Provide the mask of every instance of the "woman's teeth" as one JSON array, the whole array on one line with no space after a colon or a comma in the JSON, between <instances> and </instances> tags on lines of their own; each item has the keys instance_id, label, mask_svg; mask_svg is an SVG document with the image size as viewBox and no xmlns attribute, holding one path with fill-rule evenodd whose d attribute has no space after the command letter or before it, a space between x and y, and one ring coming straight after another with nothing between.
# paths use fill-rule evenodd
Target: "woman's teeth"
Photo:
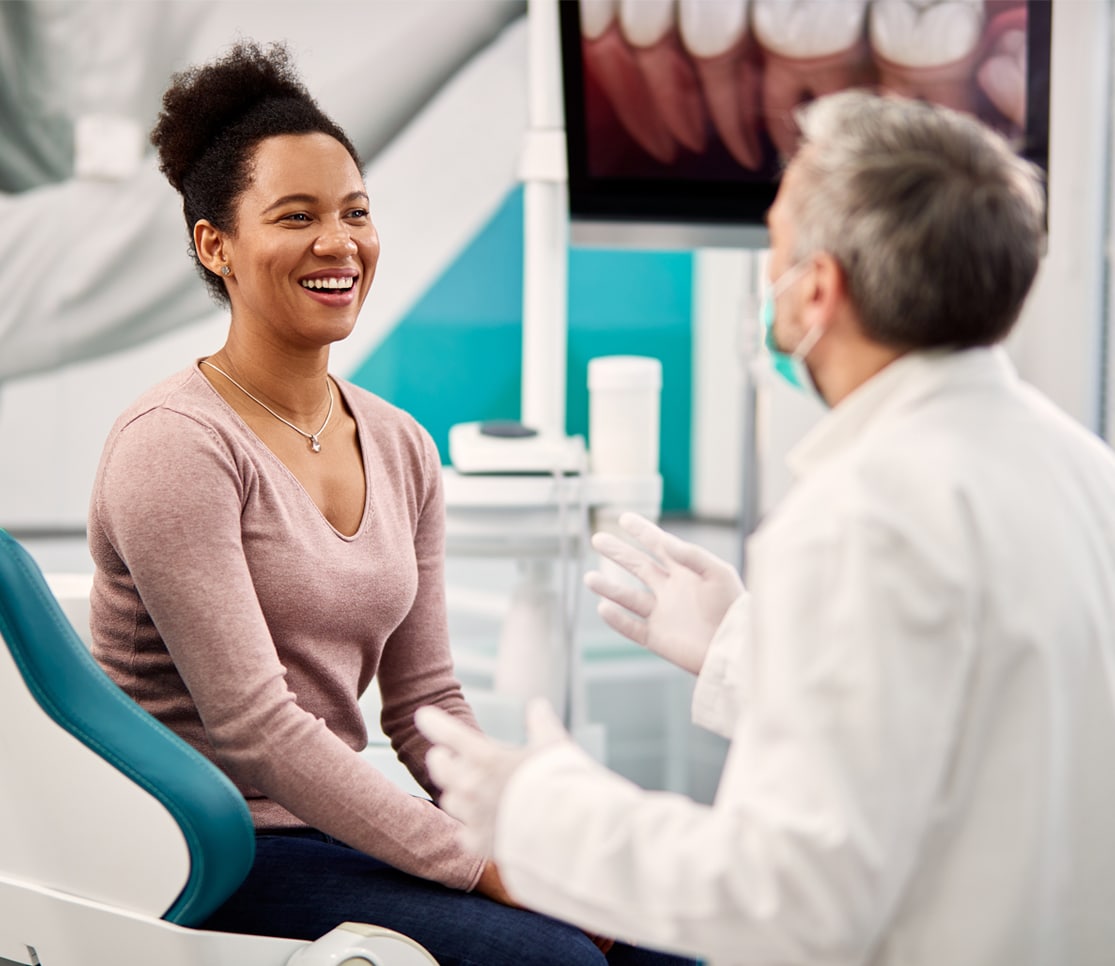
<instances>
[{"instance_id":1,"label":"woman's teeth","mask_svg":"<svg viewBox=\"0 0 1115 966\"><path fill-rule=\"evenodd\" d=\"M334 277L332 278L323 278L302 280L300 284L305 288L319 290L347 290L352 289L355 279L351 277L344 277L342 278Z\"/></svg>"}]
</instances>

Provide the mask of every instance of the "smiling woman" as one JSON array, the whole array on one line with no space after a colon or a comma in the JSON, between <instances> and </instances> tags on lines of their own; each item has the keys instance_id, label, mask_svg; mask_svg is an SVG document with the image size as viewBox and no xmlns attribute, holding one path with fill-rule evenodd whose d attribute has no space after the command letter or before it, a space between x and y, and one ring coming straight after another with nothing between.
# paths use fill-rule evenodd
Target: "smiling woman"
<instances>
[{"instance_id":1,"label":"smiling woman","mask_svg":"<svg viewBox=\"0 0 1115 966\"><path fill-rule=\"evenodd\" d=\"M360 754L368 740L358 700L374 679L382 693L382 725L403 764L433 796L424 760L429 744L412 723L417 707L433 703L475 729L450 661L444 598L444 514L440 462L431 437L407 414L328 372L330 347L351 333L375 275L380 247L358 158L349 140L300 84L284 49L244 43L218 61L174 77L152 137L165 175L181 194L195 262L213 296L231 310L224 345L148 391L121 415L106 441L90 504L89 541L96 568L90 608L94 655L130 696L225 770L245 796L257 830L256 862L244 883L206 924L207 928L310 939L346 920L374 922L418 939L442 964L602 964L608 942L512 905L495 866L459 843L457 823L429 800L413 797L392 784ZM670 958L615 945L609 961L653 964Z\"/></svg>"}]
</instances>

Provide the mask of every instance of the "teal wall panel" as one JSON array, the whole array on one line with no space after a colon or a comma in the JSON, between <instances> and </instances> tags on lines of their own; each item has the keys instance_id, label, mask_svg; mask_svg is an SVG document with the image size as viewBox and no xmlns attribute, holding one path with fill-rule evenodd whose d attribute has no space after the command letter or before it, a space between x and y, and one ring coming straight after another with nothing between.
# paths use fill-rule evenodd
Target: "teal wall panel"
<instances>
[{"instance_id":1,"label":"teal wall panel","mask_svg":"<svg viewBox=\"0 0 1115 966\"><path fill-rule=\"evenodd\" d=\"M518 418L521 398L522 219L521 191L512 194L471 244L440 277L353 375L353 381L413 414L431 432L444 462L448 462L448 430L455 423L494 418Z\"/></svg>"},{"instance_id":2,"label":"teal wall panel","mask_svg":"<svg viewBox=\"0 0 1115 966\"><path fill-rule=\"evenodd\" d=\"M573 249L569 261L569 327L567 401L567 432L587 435L588 421L587 365L591 358L606 355L644 355L661 359L663 374L661 408L660 467L663 478L663 509L684 510L689 508L690 488L691 342L692 262L691 254L591 249Z\"/></svg>"},{"instance_id":3,"label":"teal wall panel","mask_svg":"<svg viewBox=\"0 0 1115 966\"><path fill-rule=\"evenodd\" d=\"M444 461L448 463L448 430L456 422L519 417L521 392L522 231L522 191L515 190L471 244L421 298L353 376L353 380L412 413L431 432ZM574 249L570 252L567 408L567 431L588 436L587 363L599 355L632 354L658 357L663 365L661 464L664 482L664 510L688 510L690 491L690 454L692 256L688 253Z\"/></svg>"}]
</instances>

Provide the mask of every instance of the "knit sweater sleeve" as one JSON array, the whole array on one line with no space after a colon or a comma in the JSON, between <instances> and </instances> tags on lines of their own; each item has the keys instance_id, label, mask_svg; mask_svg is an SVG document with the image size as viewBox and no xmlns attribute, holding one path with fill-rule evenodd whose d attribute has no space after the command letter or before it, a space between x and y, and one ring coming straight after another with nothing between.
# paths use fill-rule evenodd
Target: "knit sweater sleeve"
<instances>
[{"instance_id":1,"label":"knit sweater sleeve","mask_svg":"<svg viewBox=\"0 0 1115 966\"><path fill-rule=\"evenodd\" d=\"M149 616L196 710L217 761L240 787L254 789L305 822L406 872L461 889L472 888L479 876L483 860L460 847L455 822L430 802L407 795L330 729L327 722L303 709L291 689L258 598L246 554L242 512L255 481L252 461L235 452L210 425L170 408L154 408L125 425L110 440L98 474L92 508L90 541L95 554L112 554L127 566L118 583L132 585L137 613ZM102 593L128 593L128 586L100 588ZM425 654L416 654L411 666L413 676ZM404 738L402 742L412 757L420 752ZM424 553L434 554L435 533Z\"/></svg>"}]
</instances>

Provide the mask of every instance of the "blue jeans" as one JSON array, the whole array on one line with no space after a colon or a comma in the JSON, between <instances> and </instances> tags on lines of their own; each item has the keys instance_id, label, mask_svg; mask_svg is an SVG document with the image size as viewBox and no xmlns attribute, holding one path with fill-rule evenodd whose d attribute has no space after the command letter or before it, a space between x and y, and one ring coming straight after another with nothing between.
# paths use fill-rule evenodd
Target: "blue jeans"
<instances>
[{"instance_id":1,"label":"blue jeans","mask_svg":"<svg viewBox=\"0 0 1115 966\"><path fill-rule=\"evenodd\" d=\"M314 940L344 921L365 922L389 928L413 938L427 948L441 966L631 966L691 966L692 960L617 943L606 958L581 930L556 919L500 904L480 895L457 891L407 874L312 829L258 834L255 862L244 883L201 927L210 930Z\"/></svg>"}]
</instances>

